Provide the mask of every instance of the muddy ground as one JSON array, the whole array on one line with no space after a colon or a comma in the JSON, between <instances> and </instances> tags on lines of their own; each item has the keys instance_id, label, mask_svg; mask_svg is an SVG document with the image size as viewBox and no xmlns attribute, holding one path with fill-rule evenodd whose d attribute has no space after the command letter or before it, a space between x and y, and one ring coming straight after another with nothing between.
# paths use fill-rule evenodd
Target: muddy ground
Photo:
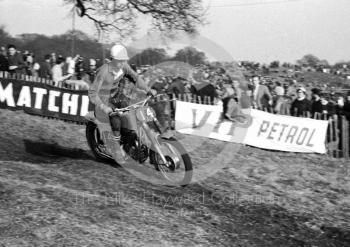
<instances>
[{"instance_id":1,"label":"muddy ground","mask_svg":"<svg viewBox=\"0 0 350 247\"><path fill-rule=\"evenodd\" d=\"M350 246L350 161L330 158L324 155L276 152L189 136L182 140L185 147L189 149L195 169L195 179L199 180L184 188L158 186L134 176L122 167L96 162L89 150L84 138L84 126L5 110L0 111L0 246L206 246ZM213 156L223 167L204 180L199 179L212 171ZM193 143L198 143L200 148L193 149ZM233 148L229 153L227 147Z\"/></svg>"}]
</instances>

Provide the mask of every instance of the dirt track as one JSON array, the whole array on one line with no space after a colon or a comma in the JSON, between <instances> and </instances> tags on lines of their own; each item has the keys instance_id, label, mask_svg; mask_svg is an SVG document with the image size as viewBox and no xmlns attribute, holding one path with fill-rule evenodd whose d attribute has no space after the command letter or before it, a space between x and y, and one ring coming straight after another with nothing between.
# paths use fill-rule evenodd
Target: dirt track
<instances>
[{"instance_id":1,"label":"dirt track","mask_svg":"<svg viewBox=\"0 0 350 247\"><path fill-rule=\"evenodd\" d=\"M158 187L129 174L124 168L96 162L90 153L84 139L84 126L27 115L23 113L0 110L0 246L195 246L350 246L350 164L343 160L338 160L319 155L305 155L268 151L228 144L239 152L228 161L227 166L206 180L192 184L185 188ZM221 142L212 140L201 140L207 150L190 152L197 173L202 172L212 155L225 145Z\"/></svg>"}]
</instances>

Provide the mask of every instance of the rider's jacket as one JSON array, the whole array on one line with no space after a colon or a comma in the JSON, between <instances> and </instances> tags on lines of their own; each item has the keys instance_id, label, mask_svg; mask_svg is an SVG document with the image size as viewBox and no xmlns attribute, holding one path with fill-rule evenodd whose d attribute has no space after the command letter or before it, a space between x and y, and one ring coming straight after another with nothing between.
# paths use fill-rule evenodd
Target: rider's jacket
<instances>
[{"instance_id":1,"label":"rider's jacket","mask_svg":"<svg viewBox=\"0 0 350 247\"><path fill-rule=\"evenodd\" d=\"M106 106L115 107L126 107L124 106L119 106L116 104L121 97L128 97L128 95L123 94L123 89L125 86L125 76L127 76L134 82L136 87L140 89L144 90L148 92L150 90L146 83L141 79L135 71L126 63L123 65L122 69L119 70L111 65L111 63L107 63L100 68L98 73L93 83L90 87L89 92L89 97L91 102L98 108L102 109Z\"/></svg>"}]
</instances>

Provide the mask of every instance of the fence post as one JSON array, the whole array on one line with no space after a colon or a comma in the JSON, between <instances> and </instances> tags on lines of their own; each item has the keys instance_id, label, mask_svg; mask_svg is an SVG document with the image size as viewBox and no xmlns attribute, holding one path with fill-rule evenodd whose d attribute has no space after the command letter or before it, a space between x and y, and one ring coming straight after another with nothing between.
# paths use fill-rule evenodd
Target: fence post
<instances>
[{"instance_id":1,"label":"fence post","mask_svg":"<svg viewBox=\"0 0 350 247\"><path fill-rule=\"evenodd\" d=\"M189 94L184 94L184 100L185 102L189 102L188 95Z\"/></svg>"},{"instance_id":2,"label":"fence post","mask_svg":"<svg viewBox=\"0 0 350 247\"><path fill-rule=\"evenodd\" d=\"M315 112L314 117L315 119L320 120L321 120L321 113L317 112Z\"/></svg>"},{"instance_id":3,"label":"fence post","mask_svg":"<svg viewBox=\"0 0 350 247\"><path fill-rule=\"evenodd\" d=\"M339 119L337 115L333 115L334 123L332 131L333 133L333 139L331 140L334 140L336 146L335 153L335 158L339 158L340 156L341 151L340 148L340 133L341 135L339 128Z\"/></svg>"},{"instance_id":4,"label":"fence post","mask_svg":"<svg viewBox=\"0 0 350 247\"><path fill-rule=\"evenodd\" d=\"M333 130L334 120L331 116L328 120L329 122L329 143L331 144L332 148L332 153L331 151L332 157L335 157L335 146L333 140L334 135L333 134Z\"/></svg>"},{"instance_id":5,"label":"fence post","mask_svg":"<svg viewBox=\"0 0 350 247\"><path fill-rule=\"evenodd\" d=\"M188 93L190 94L187 94L188 102L192 103L192 94Z\"/></svg>"},{"instance_id":6,"label":"fence post","mask_svg":"<svg viewBox=\"0 0 350 247\"><path fill-rule=\"evenodd\" d=\"M349 120L348 122L345 116L341 116L340 122L341 124L341 133L342 141L341 139L343 157L346 159L348 159L350 155L350 143L349 128L350 130Z\"/></svg>"},{"instance_id":7,"label":"fence post","mask_svg":"<svg viewBox=\"0 0 350 247\"><path fill-rule=\"evenodd\" d=\"M196 94L192 94L192 103L197 103L197 98Z\"/></svg>"},{"instance_id":8,"label":"fence post","mask_svg":"<svg viewBox=\"0 0 350 247\"><path fill-rule=\"evenodd\" d=\"M329 155L333 156L332 152L333 150L331 143L330 132L332 122L328 120L325 116L326 115L322 113L320 117L320 120L324 120L328 122L328 124L326 132L326 147Z\"/></svg>"},{"instance_id":9,"label":"fence post","mask_svg":"<svg viewBox=\"0 0 350 247\"><path fill-rule=\"evenodd\" d=\"M335 139L337 146L337 158L340 158L342 156L340 148L341 142L341 129L340 125L342 120L341 116L335 115L334 114L335 120L334 130Z\"/></svg>"}]
</instances>

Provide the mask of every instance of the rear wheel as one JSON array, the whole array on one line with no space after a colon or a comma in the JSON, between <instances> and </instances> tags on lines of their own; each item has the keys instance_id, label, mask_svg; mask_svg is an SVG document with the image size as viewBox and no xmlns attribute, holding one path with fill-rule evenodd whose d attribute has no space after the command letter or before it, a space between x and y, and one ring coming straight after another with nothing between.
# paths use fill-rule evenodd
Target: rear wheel
<instances>
[{"instance_id":1,"label":"rear wheel","mask_svg":"<svg viewBox=\"0 0 350 247\"><path fill-rule=\"evenodd\" d=\"M193 171L192 163L189 155L182 145L176 139L173 138L169 139L161 139L159 140L161 147L167 161L167 163L165 164L158 153L151 151L151 159L154 164L156 169L159 170L162 175L169 183L173 185L177 185L186 186L191 182Z\"/></svg>"},{"instance_id":2,"label":"rear wheel","mask_svg":"<svg viewBox=\"0 0 350 247\"><path fill-rule=\"evenodd\" d=\"M91 150L95 157L98 161L107 162L111 162L114 160L108 156L106 153L106 149L101 137L100 132L96 124L90 121L89 121L86 126L86 136L88 144Z\"/></svg>"}]
</instances>

